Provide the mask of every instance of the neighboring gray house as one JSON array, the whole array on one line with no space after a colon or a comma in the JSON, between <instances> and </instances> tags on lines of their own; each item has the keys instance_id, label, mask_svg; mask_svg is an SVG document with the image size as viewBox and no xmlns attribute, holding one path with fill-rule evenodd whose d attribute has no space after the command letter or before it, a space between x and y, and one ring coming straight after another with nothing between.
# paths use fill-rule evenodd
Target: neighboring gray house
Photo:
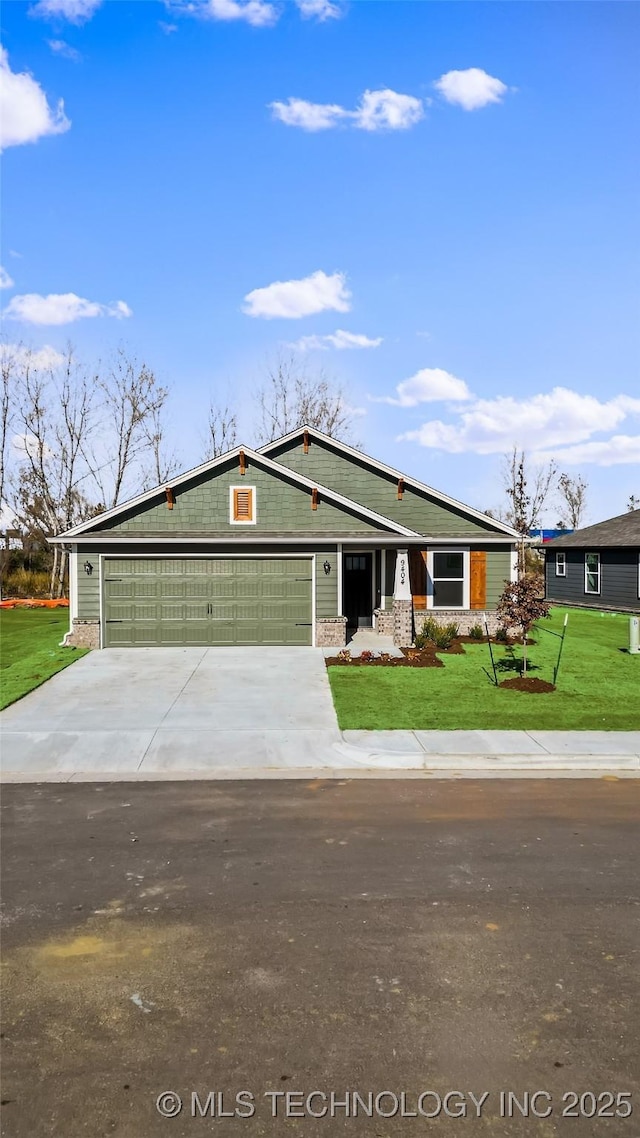
<instances>
[{"instance_id":1,"label":"neighboring gray house","mask_svg":"<svg viewBox=\"0 0 640 1138\"><path fill-rule=\"evenodd\" d=\"M640 611L640 508L598 524L581 529L546 543L543 547L545 555L546 598L556 603L635 612Z\"/></svg>"},{"instance_id":2,"label":"neighboring gray house","mask_svg":"<svg viewBox=\"0 0 640 1138\"><path fill-rule=\"evenodd\" d=\"M405 646L411 644L414 626L429 609L465 628L486 618L496 624L495 608L505 582L513 576L518 535L513 529L311 428L301 428L257 451L241 446L52 539L70 550L70 642L97 647L265 644L343 646L350 630L370 625Z\"/></svg>"}]
</instances>

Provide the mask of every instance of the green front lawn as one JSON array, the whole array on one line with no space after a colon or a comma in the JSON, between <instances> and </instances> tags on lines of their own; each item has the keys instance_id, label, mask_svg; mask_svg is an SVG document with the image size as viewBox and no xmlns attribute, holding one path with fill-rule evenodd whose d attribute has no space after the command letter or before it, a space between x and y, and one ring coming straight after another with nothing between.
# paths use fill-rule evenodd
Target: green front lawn
<instances>
[{"instance_id":1,"label":"green front lawn","mask_svg":"<svg viewBox=\"0 0 640 1138\"><path fill-rule=\"evenodd\" d=\"M629 616L593 613L577 609L554 608L550 619L541 621L530 636L538 642L528 650L532 674L552 683L560 640L541 628L560 633L565 613L570 612L556 692L533 694L494 687L488 646L484 644L465 644L465 655L442 655L444 668L401 668L332 666L328 671L340 729L415 729L640 730L640 655L632 656L621 650L628 646ZM503 646L493 645L497 663L508 666L509 653ZM499 672L499 680L517 674L507 670ZM513 649L520 657L522 648Z\"/></svg>"},{"instance_id":2,"label":"green front lawn","mask_svg":"<svg viewBox=\"0 0 640 1138\"><path fill-rule=\"evenodd\" d=\"M0 708L4 708L17 700L86 653L88 649L60 648L60 643L69 626L69 612L68 608L44 609L18 609L0 610Z\"/></svg>"}]
</instances>

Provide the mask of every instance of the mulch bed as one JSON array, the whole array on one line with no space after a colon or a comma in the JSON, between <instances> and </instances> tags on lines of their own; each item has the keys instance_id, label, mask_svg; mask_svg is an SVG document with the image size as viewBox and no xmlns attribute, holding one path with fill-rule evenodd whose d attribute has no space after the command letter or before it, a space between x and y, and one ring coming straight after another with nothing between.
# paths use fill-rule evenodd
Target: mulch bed
<instances>
[{"instance_id":1,"label":"mulch bed","mask_svg":"<svg viewBox=\"0 0 640 1138\"><path fill-rule=\"evenodd\" d=\"M404 655L399 657L391 656L387 659L381 659L378 655L372 660L363 660L356 655L348 662L337 657L326 657L325 662L327 667L335 665L345 667L363 667L367 668L379 666L390 667L411 667L415 668L434 667L444 667L443 662L432 648L427 648L410 656Z\"/></svg>"},{"instance_id":2,"label":"mulch bed","mask_svg":"<svg viewBox=\"0 0 640 1138\"><path fill-rule=\"evenodd\" d=\"M498 687L512 689L524 692L535 693L546 693L556 691L555 685L536 677L522 676L505 680L500 683Z\"/></svg>"},{"instance_id":3,"label":"mulch bed","mask_svg":"<svg viewBox=\"0 0 640 1138\"><path fill-rule=\"evenodd\" d=\"M337 656L324 658L326 666L355 667L411 667L415 668L436 667L443 667L444 663L439 656L465 654L464 644L472 644L487 643L486 636L483 641L469 636L458 636L447 649L438 649L431 643L421 649L411 648L401 648L402 656L390 656L384 659L377 655L372 659L363 659L359 656L354 656L349 660L342 659ZM504 681L500 686L516 688L527 691L540 691L555 690L554 685L546 685L545 681L534 679L524 681L525 686L521 688L522 680L521 677ZM504 647L523 642L520 638L500 642ZM531 645L537 642L528 639L527 644ZM532 684L542 684L542 687L533 687Z\"/></svg>"}]
</instances>

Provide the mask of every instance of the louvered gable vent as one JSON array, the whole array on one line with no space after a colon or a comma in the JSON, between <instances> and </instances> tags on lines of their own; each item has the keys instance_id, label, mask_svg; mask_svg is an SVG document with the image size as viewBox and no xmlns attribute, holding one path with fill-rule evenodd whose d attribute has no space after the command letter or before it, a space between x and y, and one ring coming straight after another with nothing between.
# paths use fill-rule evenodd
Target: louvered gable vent
<instances>
[{"instance_id":1,"label":"louvered gable vent","mask_svg":"<svg viewBox=\"0 0 640 1138\"><path fill-rule=\"evenodd\" d=\"M255 491L253 487L232 487L231 514L231 520L236 523L253 523L255 520L254 512L255 506Z\"/></svg>"}]
</instances>

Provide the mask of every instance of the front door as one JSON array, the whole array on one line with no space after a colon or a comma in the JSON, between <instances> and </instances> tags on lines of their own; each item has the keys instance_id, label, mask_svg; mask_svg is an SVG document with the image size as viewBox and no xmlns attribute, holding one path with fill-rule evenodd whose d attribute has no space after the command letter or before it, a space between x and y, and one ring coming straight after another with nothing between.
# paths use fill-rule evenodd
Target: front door
<instances>
[{"instance_id":1,"label":"front door","mask_svg":"<svg viewBox=\"0 0 640 1138\"><path fill-rule=\"evenodd\" d=\"M344 614L347 618L347 628L352 629L360 627L372 627L372 553L366 553L346 554L344 558Z\"/></svg>"}]
</instances>

